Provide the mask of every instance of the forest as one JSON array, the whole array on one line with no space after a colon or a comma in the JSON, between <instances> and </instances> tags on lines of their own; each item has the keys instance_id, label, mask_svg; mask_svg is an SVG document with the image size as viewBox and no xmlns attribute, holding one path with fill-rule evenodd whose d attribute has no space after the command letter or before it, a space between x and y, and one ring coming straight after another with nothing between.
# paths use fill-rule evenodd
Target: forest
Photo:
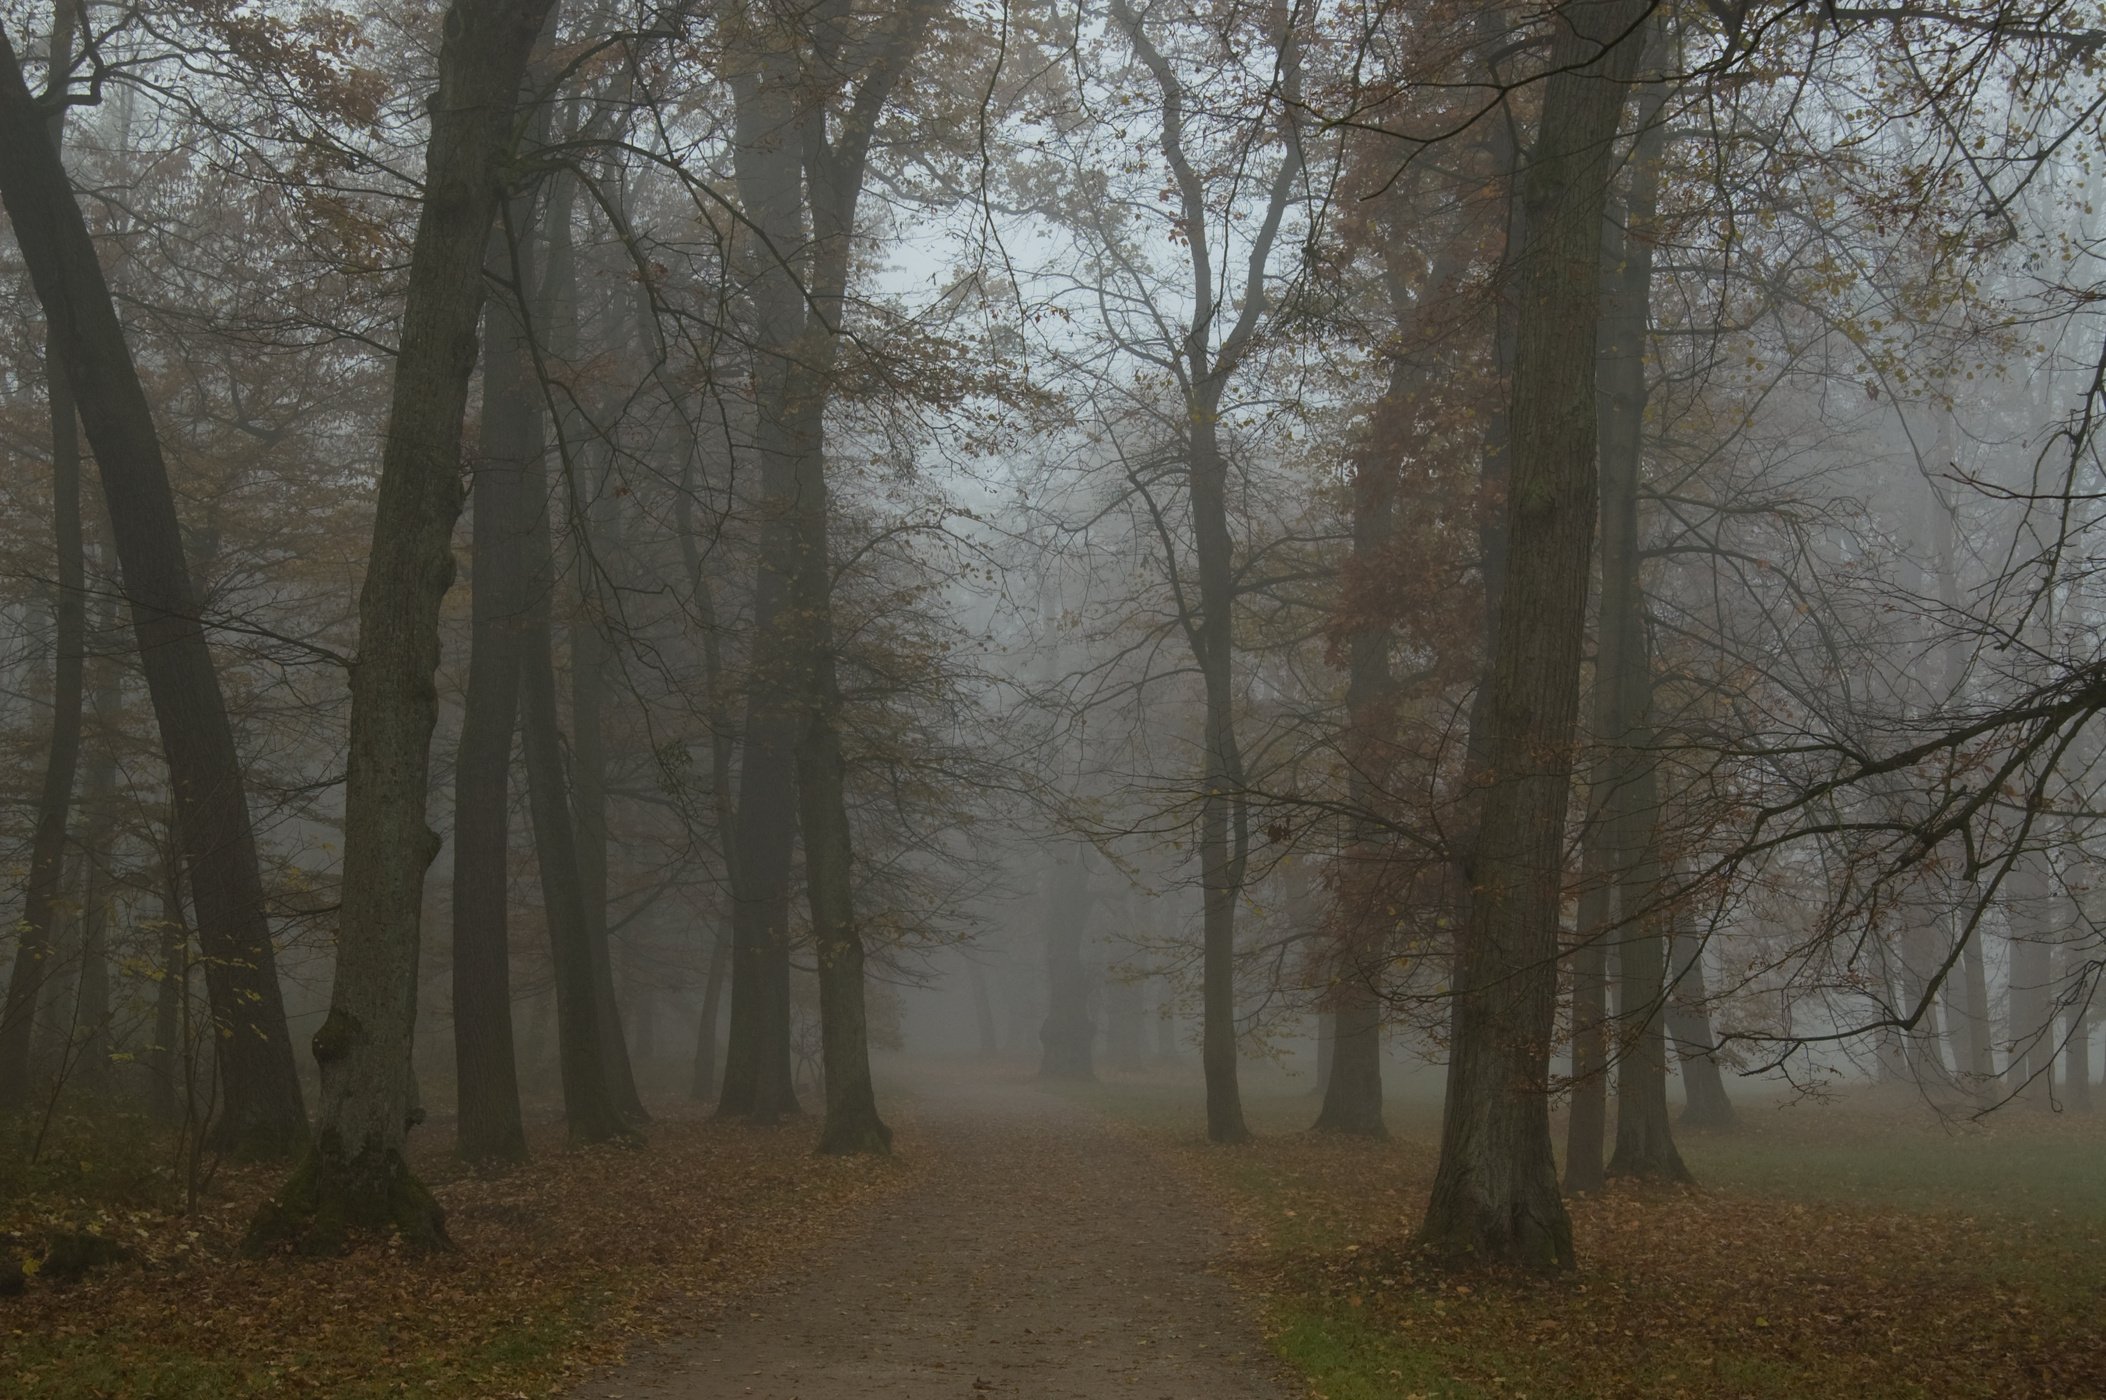
<instances>
[{"instance_id":1,"label":"forest","mask_svg":"<svg viewBox=\"0 0 2106 1400\"><path fill-rule=\"evenodd\" d=\"M0 1396L802 1397L2026 1396L2106 1394L2106 887L2106 456L2105 3L2056 0L0 0Z\"/></svg>"}]
</instances>

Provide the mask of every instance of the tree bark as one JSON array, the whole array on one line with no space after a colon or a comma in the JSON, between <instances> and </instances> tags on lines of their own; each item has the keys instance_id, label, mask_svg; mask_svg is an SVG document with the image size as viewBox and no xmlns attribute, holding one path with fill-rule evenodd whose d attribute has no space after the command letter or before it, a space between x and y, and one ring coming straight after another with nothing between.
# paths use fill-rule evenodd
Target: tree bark
<instances>
[{"instance_id":1,"label":"tree bark","mask_svg":"<svg viewBox=\"0 0 2106 1400\"><path fill-rule=\"evenodd\" d=\"M1588 829L1583 839L1577 918L1578 943L1571 955L1571 1083L1563 1188L1570 1195L1598 1190L1605 1184L1604 1161L1607 1138L1607 1087L1610 1063L1608 999L1608 943L1613 934L1615 900L1612 871L1608 868L1605 805L1609 784L1606 756L1598 754L1591 766ZM1597 662L1595 714L1598 734L1607 697Z\"/></svg>"},{"instance_id":2,"label":"tree bark","mask_svg":"<svg viewBox=\"0 0 2106 1400\"><path fill-rule=\"evenodd\" d=\"M413 1248L446 1244L441 1210L410 1172L404 1155L411 1097L410 1071L423 879L440 843L426 823L430 738L437 716L438 613L453 576L452 534L462 506L461 438L469 381L475 364L487 241L503 195L502 174L529 54L551 10L551 0L454 0L446 12L425 166L425 193L409 264L408 289L383 452L371 558L360 600L359 655L354 667L346 794L344 894L332 1007L313 1044L322 1077L322 1103L316 1147L251 1229L253 1245L293 1236L310 1249L338 1249L349 1227L396 1228ZM207 887L206 874L194 865L196 889Z\"/></svg>"},{"instance_id":3,"label":"tree bark","mask_svg":"<svg viewBox=\"0 0 2106 1400\"><path fill-rule=\"evenodd\" d=\"M471 489L471 642L463 721L457 752L454 823L453 946L452 982L457 1079L457 1150L465 1160L482 1163L517 1162L527 1157L515 1054L510 981L510 773L518 713L525 600L523 451L516 414L506 397L518 394L517 369L505 347L523 334L515 300L500 295L486 305L482 419ZM524 247L513 253L510 238L492 239L491 273L499 283L521 286L529 263ZM512 230L522 237L529 222L530 199L514 196Z\"/></svg>"},{"instance_id":4,"label":"tree bark","mask_svg":"<svg viewBox=\"0 0 2106 1400\"><path fill-rule=\"evenodd\" d=\"M308 1127L290 1046L239 758L184 555L173 494L149 404L129 352L95 249L48 130L46 116L28 92L15 51L0 29L0 190L101 474L126 595L167 762L196 897L208 984L219 1027L223 1103L218 1136L222 1145L248 1155L288 1154L305 1141Z\"/></svg>"},{"instance_id":5,"label":"tree bark","mask_svg":"<svg viewBox=\"0 0 2106 1400\"><path fill-rule=\"evenodd\" d=\"M1638 504L1648 392L1645 364L1652 271L1652 240L1665 135L1660 116L1668 95L1665 83L1653 82L1638 95L1629 189L1620 214L1604 230L1604 269L1598 393L1601 594L1597 685L1606 685L1611 708L1599 738L1609 745L1604 831L1617 886L1617 969L1620 982L1616 1138L1607 1174L1686 1181L1689 1175L1674 1144L1667 1101L1666 1020L1668 912L1662 907L1664 875L1659 852L1663 816L1653 704L1652 656L1647 628Z\"/></svg>"},{"instance_id":6,"label":"tree bark","mask_svg":"<svg viewBox=\"0 0 2106 1400\"><path fill-rule=\"evenodd\" d=\"M60 900L69 821L82 739L86 612L81 491L82 469L79 426L56 333L47 334L45 359L52 451L52 501L56 553L51 732L37 811L19 940L0 1020L0 1111L20 1110L29 1101L35 1018L54 959L56 913ZM70 43L71 7L61 3L57 11L63 18L53 36L52 54L57 71L62 71ZM50 127L55 147L62 124L54 118Z\"/></svg>"},{"instance_id":7,"label":"tree bark","mask_svg":"<svg viewBox=\"0 0 2106 1400\"><path fill-rule=\"evenodd\" d=\"M570 646L572 711L569 792L583 922L582 934L592 958L594 1009L603 1070L617 1110L634 1125L650 1121L638 1093L615 984L607 909L606 753L601 723L606 671L614 656L602 629L598 575L610 563L600 553L606 542L600 519L606 509L606 462L601 443L588 447L575 390L558 396L554 404L563 456L564 519L576 546L578 596L569 610L566 630ZM567 173L559 177L546 228L548 266L542 301L548 339L556 361L567 364L576 362L579 342L577 268L573 229L576 179Z\"/></svg>"},{"instance_id":8,"label":"tree bark","mask_svg":"<svg viewBox=\"0 0 2106 1400\"><path fill-rule=\"evenodd\" d=\"M526 576L521 669L522 724L531 815L553 967L559 1058L569 1132L575 1142L601 1142L628 1132L603 1024L600 977L588 923L587 894L573 821L570 778L565 769L553 656L553 594L555 582L542 395L524 338L510 348L492 345L489 355L511 359L504 404L485 403L485 415L504 411L517 422L519 459L531 522L525 533Z\"/></svg>"},{"instance_id":9,"label":"tree bark","mask_svg":"<svg viewBox=\"0 0 2106 1400\"><path fill-rule=\"evenodd\" d=\"M1687 928L1677 928L1671 944L1672 984L1668 992L1667 1027L1682 1075L1686 1102L1679 1123L1685 1127L1722 1130L1734 1127L1737 1118L1723 1080L1708 1008L1702 940Z\"/></svg>"},{"instance_id":10,"label":"tree bark","mask_svg":"<svg viewBox=\"0 0 2106 1400\"><path fill-rule=\"evenodd\" d=\"M1509 547L1498 631L1486 681L1483 734L1472 783L1482 794L1481 817L1467 858L1472 897L1456 968L1451 1048L1440 1160L1420 1240L1436 1258L1557 1270L1573 1263L1570 1223L1558 1193L1548 1120L1548 1056L1554 1020L1564 844L1596 499L1594 373L1599 309L1602 220L1613 166L1610 158L1624 99L1639 58L1646 0L1567 0L1559 8L1536 149L1523 177L1525 243L1515 261L1520 282L1510 422Z\"/></svg>"},{"instance_id":11,"label":"tree bark","mask_svg":"<svg viewBox=\"0 0 2106 1400\"><path fill-rule=\"evenodd\" d=\"M788 965L790 883L797 832L795 682L799 659L789 642L787 610L798 545L791 500L796 480L797 427L789 413L795 350L805 328L804 284L790 251L803 246L801 139L796 104L799 75L791 37L740 12L739 36L751 49L732 73L735 179L754 236L744 247L755 325L752 365L756 406L754 445L760 466L759 539L752 607L752 646L733 842L733 961L729 1040L718 1114L768 1125L797 1110L790 1066Z\"/></svg>"}]
</instances>

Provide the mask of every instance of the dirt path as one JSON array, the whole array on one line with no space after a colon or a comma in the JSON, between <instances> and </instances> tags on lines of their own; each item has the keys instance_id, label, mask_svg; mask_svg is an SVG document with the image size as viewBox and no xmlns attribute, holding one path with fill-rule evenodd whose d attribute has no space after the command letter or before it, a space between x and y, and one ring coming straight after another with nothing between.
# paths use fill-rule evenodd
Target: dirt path
<instances>
[{"instance_id":1,"label":"dirt path","mask_svg":"<svg viewBox=\"0 0 2106 1400\"><path fill-rule=\"evenodd\" d=\"M1143 1152L1084 1109L1023 1082L948 1076L917 1088L916 1137L932 1159L928 1176L870 1225L828 1247L802 1272L734 1305L706 1332L597 1379L576 1393L581 1400L862 1400L866 1397L1026 1397L1030 1400L1284 1400L1291 1395L1242 1301L1209 1266L1225 1243L1225 1231Z\"/></svg>"}]
</instances>

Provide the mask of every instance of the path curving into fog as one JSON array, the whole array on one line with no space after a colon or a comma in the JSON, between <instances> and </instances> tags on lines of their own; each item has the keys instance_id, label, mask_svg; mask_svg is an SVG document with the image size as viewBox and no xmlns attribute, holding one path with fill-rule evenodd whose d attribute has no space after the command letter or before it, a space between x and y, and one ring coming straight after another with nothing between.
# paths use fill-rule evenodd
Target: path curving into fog
<instances>
[{"instance_id":1,"label":"path curving into fog","mask_svg":"<svg viewBox=\"0 0 2106 1400\"><path fill-rule=\"evenodd\" d=\"M1141 1150L1084 1108L1023 1081L955 1074L917 1085L915 1148L932 1159L923 1179L870 1222L818 1249L798 1272L732 1304L702 1335L661 1345L642 1361L605 1373L575 1393L582 1400L941 1400L947 1397L1026 1397L1030 1400L1284 1400L1291 1394L1242 1299L1211 1267L1228 1241L1226 1228Z\"/></svg>"}]
</instances>

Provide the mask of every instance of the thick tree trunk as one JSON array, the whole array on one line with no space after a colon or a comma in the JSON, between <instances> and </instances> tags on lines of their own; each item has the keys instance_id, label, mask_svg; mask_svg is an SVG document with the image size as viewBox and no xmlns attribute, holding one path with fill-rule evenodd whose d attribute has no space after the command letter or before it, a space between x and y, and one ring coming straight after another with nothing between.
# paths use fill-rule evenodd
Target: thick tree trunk
<instances>
[{"instance_id":1,"label":"thick tree trunk","mask_svg":"<svg viewBox=\"0 0 2106 1400\"><path fill-rule=\"evenodd\" d=\"M1078 843L1054 859L1045 872L1043 939L1048 997L1046 1015L1041 1030L1041 1077L1081 1081L1094 1080L1093 1049L1096 1029L1088 1008L1088 979L1082 951L1091 904L1087 850Z\"/></svg>"},{"instance_id":2,"label":"thick tree trunk","mask_svg":"<svg viewBox=\"0 0 2106 1400\"><path fill-rule=\"evenodd\" d=\"M1652 659L1647 628L1638 506L1648 391L1645 363L1652 271L1652 240L1665 135L1660 118L1668 93L1664 83L1648 84L1635 104L1637 132L1622 215L1606 226L1598 396L1601 594L1597 683L1607 685L1612 705L1600 738L1610 746L1604 828L1617 886L1617 966L1621 994L1618 1021L1617 1127L1608 1174L1686 1181L1689 1175L1674 1144L1667 1099L1666 1018L1668 912L1662 906L1664 876L1659 853L1663 818L1653 707Z\"/></svg>"},{"instance_id":3,"label":"thick tree trunk","mask_svg":"<svg viewBox=\"0 0 2106 1400\"><path fill-rule=\"evenodd\" d=\"M296 1235L310 1248L339 1248L347 1227L396 1227L413 1247L445 1244L442 1212L409 1171L404 1154L411 1098L410 1068L424 874L440 844L426 823L430 739L437 713L438 613L453 576L452 534L462 506L460 467L462 427L484 293L483 266L529 53L550 12L551 0L454 0L446 12L425 166L425 194L409 265L408 289L383 452L372 550L360 603L359 655L353 671L345 820L344 892L333 1005L313 1044L323 1079L317 1146L251 1230L255 1244ZM193 861L195 888L204 890L208 874Z\"/></svg>"},{"instance_id":4,"label":"thick tree trunk","mask_svg":"<svg viewBox=\"0 0 2106 1400\"><path fill-rule=\"evenodd\" d=\"M196 898L209 987L220 1029L221 1143L244 1153L264 1155L292 1152L306 1139L307 1124L286 1026L240 761L200 619L198 598L185 561L174 499L153 419L84 220L7 36L0 30L0 189L100 471L133 625L165 753Z\"/></svg>"},{"instance_id":5,"label":"thick tree trunk","mask_svg":"<svg viewBox=\"0 0 2106 1400\"><path fill-rule=\"evenodd\" d=\"M741 36L756 48L733 72L735 175L754 239L748 249L756 332L753 359L756 411L754 445L760 468L760 534L752 608L752 650L733 842L733 962L729 1040L719 1114L769 1125L797 1109L790 1066L789 970L789 899L796 831L797 682L803 661L788 636L790 596L798 546L794 499L800 432L792 411L794 354L805 329L805 293L795 268L782 265L792 249L804 246L801 144L796 99L799 77L790 38L742 16Z\"/></svg>"},{"instance_id":6,"label":"thick tree trunk","mask_svg":"<svg viewBox=\"0 0 2106 1400\"><path fill-rule=\"evenodd\" d=\"M1384 921L1373 908L1352 907L1338 910L1323 1011L1328 1038L1320 1045L1321 1106L1315 1129L1384 1138L1380 1048ZM1386 840L1372 816L1381 795L1392 688L1389 660L1391 629L1378 610L1363 608L1348 643L1346 736L1349 801L1357 816L1352 841L1356 862L1367 868L1379 862ZM1353 473L1351 582L1359 583L1390 564L1387 555L1394 529L1394 453L1365 449ZM1415 370L1401 354L1392 364L1383 402L1390 413L1402 412L1414 396ZM1402 277L1390 270L1391 307L1401 321L1409 315L1409 295Z\"/></svg>"},{"instance_id":7,"label":"thick tree trunk","mask_svg":"<svg viewBox=\"0 0 2106 1400\"><path fill-rule=\"evenodd\" d=\"M1382 1001L1371 985L1368 970L1349 970L1332 990L1334 1025L1328 1081L1322 1109L1313 1127L1318 1131L1336 1132L1380 1140L1388 1136L1382 1113L1381 1045Z\"/></svg>"},{"instance_id":8,"label":"thick tree trunk","mask_svg":"<svg viewBox=\"0 0 2106 1400\"><path fill-rule=\"evenodd\" d=\"M1453 1026L1441 1153L1421 1240L1436 1257L1554 1270L1573 1263L1570 1224L1558 1192L1548 1121L1548 1058L1554 1021L1564 843L1596 501L1594 372L1600 295L1601 235L1617 125L1640 50L1644 0L1570 0L1559 6L1537 145L1523 179L1525 242L1515 261L1520 284L1510 422L1507 561L1496 637L1472 779L1482 793L1481 817L1467 859L1472 898L1456 966Z\"/></svg>"}]
</instances>

